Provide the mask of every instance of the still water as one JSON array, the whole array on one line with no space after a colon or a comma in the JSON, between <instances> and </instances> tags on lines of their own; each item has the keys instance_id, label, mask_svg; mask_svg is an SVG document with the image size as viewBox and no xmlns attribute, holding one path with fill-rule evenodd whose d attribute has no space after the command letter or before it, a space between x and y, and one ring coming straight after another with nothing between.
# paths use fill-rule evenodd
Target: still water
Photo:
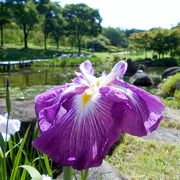
<instances>
[{"instance_id":1,"label":"still water","mask_svg":"<svg viewBox=\"0 0 180 180\"><path fill-rule=\"evenodd\" d=\"M4 98L5 96L5 87L6 81L8 78L10 82L11 92L11 98L14 99L30 99L41 92L42 92L56 85L63 84L67 82L70 82L73 77L75 76L75 73L73 73L79 69L76 67L47 67L49 68L37 67L39 68L35 68L31 69L32 68L22 70L18 72L8 73L1 73L0 76L0 98ZM145 72L150 75L151 78L161 78L161 74L163 70L162 68L147 68L149 69L145 69ZM104 65L95 67L96 71L96 76L100 76L101 72L105 70L106 72L110 72L112 65L108 64L110 65Z\"/></svg>"}]
</instances>

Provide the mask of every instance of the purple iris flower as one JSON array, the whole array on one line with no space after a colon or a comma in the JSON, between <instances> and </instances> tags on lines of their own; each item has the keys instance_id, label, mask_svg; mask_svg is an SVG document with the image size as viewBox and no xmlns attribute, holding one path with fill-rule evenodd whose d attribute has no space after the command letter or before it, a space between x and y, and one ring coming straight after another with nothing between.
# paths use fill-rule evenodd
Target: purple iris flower
<instances>
[{"instance_id":1,"label":"purple iris flower","mask_svg":"<svg viewBox=\"0 0 180 180\"><path fill-rule=\"evenodd\" d=\"M120 137L121 132L126 132L132 135L139 136L144 136L150 133L156 129L163 117L162 112L165 108L161 101L156 97L142 90L119 79L124 75L127 69L127 62L121 61L115 65L111 72L107 76L104 72L101 77L97 78L93 75L94 71L92 67L91 62L87 60L80 65L80 73L76 73L77 77L70 83L53 88L39 95L35 99L35 109L41 134L33 143L33 146L42 152L48 155L52 160L65 166L71 166L78 170L87 169L91 167L99 166L110 148Z\"/></svg>"}]
</instances>

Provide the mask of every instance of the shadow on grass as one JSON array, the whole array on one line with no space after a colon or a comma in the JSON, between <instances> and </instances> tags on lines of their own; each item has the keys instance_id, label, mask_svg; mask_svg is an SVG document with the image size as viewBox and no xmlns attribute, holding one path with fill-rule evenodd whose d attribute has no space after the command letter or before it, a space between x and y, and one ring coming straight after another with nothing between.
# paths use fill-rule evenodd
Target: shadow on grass
<instances>
[{"instance_id":1,"label":"shadow on grass","mask_svg":"<svg viewBox=\"0 0 180 180\"><path fill-rule=\"evenodd\" d=\"M62 51L52 50L47 50L31 48L26 49L10 48L0 48L0 61L5 61L9 60L11 61L20 60L24 60L41 59L46 59L55 57L59 56L63 53Z\"/></svg>"}]
</instances>

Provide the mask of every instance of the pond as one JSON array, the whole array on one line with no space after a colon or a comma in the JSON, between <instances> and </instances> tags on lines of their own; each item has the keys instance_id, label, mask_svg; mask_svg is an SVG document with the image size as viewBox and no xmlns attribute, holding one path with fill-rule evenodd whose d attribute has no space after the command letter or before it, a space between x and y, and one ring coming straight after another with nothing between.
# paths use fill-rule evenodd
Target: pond
<instances>
[{"instance_id":1,"label":"pond","mask_svg":"<svg viewBox=\"0 0 180 180\"><path fill-rule=\"evenodd\" d=\"M39 68L27 68L18 72L10 73L4 73L0 74L0 98L4 98L5 96L5 89L6 79L9 79L10 83L11 91L11 98L14 99L20 99L20 100L33 98L34 96L56 85L63 84L67 82L70 82L73 77L76 76L74 72L78 70L78 67L50 67L46 68L42 67L37 67ZM147 68L146 67L145 72L150 75L151 78L161 78L161 75L164 69L165 68ZM107 72L111 71L112 65L110 64L103 64L103 65L95 67L96 72L96 76L100 76L101 72L105 70ZM157 90L157 86L152 88L151 88L147 90L155 91Z\"/></svg>"}]
</instances>

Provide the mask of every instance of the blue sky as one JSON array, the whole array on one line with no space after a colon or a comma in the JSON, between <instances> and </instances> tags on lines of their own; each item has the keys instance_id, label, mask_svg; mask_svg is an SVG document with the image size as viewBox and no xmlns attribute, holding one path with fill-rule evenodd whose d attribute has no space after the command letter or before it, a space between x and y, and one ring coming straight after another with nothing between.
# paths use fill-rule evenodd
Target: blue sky
<instances>
[{"instance_id":1,"label":"blue sky","mask_svg":"<svg viewBox=\"0 0 180 180\"><path fill-rule=\"evenodd\" d=\"M65 4L80 3L84 3L93 8L98 9L99 9L100 14L103 19L102 24L103 27L109 27L107 26L115 27L119 27L123 29L129 29L134 28L145 29L147 30L153 27L171 28L173 26L177 25L178 22L180 22L180 0L52 0L55 1L60 2L61 6L64 6Z\"/></svg>"}]
</instances>

